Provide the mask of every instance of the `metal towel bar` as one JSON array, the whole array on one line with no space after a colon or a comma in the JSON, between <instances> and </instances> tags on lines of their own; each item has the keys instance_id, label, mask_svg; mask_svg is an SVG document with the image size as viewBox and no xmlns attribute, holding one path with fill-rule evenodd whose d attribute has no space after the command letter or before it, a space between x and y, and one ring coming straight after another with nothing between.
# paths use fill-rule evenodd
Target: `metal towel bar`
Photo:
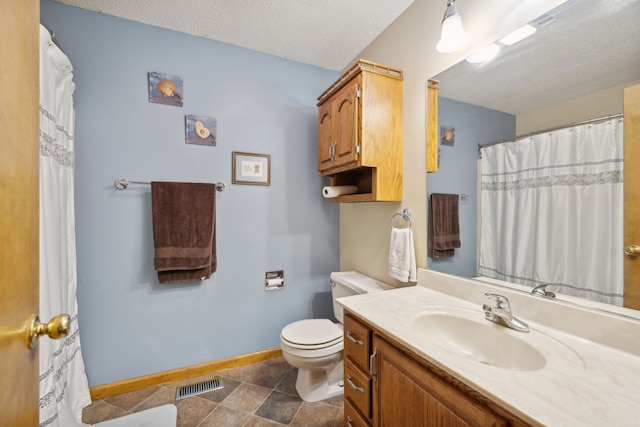
<instances>
[{"instance_id":1,"label":"metal towel bar","mask_svg":"<svg viewBox=\"0 0 640 427\"><path fill-rule=\"evenodd\" d=\"M114 186L118 189L121 190L127 189L129 184L134 184L149 185L152 183L148 182L136 181L132 181L122 178L115 180ZM218 182L217 181L216 186L217 191L221 192L225 190L226 186L227 185L223 182Z\"/></svg>"}]
</instances>

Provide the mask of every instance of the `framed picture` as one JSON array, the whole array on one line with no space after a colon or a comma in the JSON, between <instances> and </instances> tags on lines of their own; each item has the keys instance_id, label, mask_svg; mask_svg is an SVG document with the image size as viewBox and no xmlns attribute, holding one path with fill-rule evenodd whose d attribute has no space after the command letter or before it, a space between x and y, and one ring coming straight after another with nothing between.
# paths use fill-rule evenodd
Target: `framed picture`
<instances>
[{"instance_id":1,"label":"framed picture","mask_svg":"<svg viewBox=\"0 0 640 427\"><path fill-rule=\"evenodd\" d=\"M453 127L445 126L441 126L441 145L450 146L454 146L455 140L455 128Z\"/></svg>"},{"instance_id":2,"label":"framed picture","mask_svg":"<svg viewBox=\"0 0 640 427\"><path fill-rule=\"evenodd\" d=\"M148 72L149 98L149 102L182 107L183 105L183 80L179 77L156 72Z\"/></svg>"},{"instance_id":3,"label":"framed picture","mask_svg":"<svg viewBox=\"0 0 640 427\"><path fill-rule=\"evenodd\" d=\"M232 183L237 184L264 185L270 185L270 168L271 155L239 152L232 152Z\"/></svg>"},{"instance_id":4,"label":"framed picture","mask_svg":"<svg viewBox=\"0 0 640 427\"><path fill-rule=\"evenodd\" d=\"M217 133L216 129L217 125L216 119L208 117L191 115L187 115L185 118L185 136L187 144L194 144L216 146L217 140Z\"/></svg>"}]
</instances>

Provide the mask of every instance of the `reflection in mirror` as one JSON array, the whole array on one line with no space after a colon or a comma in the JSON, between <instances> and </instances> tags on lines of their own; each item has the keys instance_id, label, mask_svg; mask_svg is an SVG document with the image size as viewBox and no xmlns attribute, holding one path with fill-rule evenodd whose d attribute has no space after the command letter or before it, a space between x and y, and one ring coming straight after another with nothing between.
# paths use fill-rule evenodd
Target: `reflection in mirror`
<instances>
[{"instance_id":1,"label":"reflection in mirror","mask_svg":"<svg viewBox=\"0 0 640 427\"><path fill-rule=\"evenodd\" d=\"M640 9L640 2L628 0L608 2L593 0L570 0L533 22L538 29L534 35L512 46L502 45L499 55L489 63L474 64L464 61L433 78L440 81L439 116L439 131L446 128L453 132L453 143L439 144L439 172L428 175L428 193L469 194L468 199L459 201L460 247L451 258L442 259L428 258L429 268L466 277L477 277L479 258L479 164L477 146L588 120L623 113L623 89L640 81ZM559 286L548 288L557 293L559 298L571 293L562 279L550 280ZM546 279L540 276L522 283L532 287ZM511 255L517 254L517 242L510 242L512 247L506 248ZM577 260L577 269L581 268L583 260ZM517 277L509 277L505 279L515 283ZM615 298L607 302L621 304ZM533 217L547 214L538 211ZM593 297L583 293L581 297Z\"/></svg>"}]
</instances>

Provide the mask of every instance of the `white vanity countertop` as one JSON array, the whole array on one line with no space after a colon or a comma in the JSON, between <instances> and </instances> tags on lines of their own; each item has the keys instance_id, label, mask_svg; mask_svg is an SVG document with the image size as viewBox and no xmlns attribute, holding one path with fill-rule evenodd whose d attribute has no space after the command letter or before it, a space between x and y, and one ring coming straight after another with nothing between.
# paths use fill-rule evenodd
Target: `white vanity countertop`
<instances>
[{"instance_id":1,"label":"white vanity countertop","mask_svg":"<svg viewBox=\"0 0 640 427\"><path fill-rule=\"evenodd\" d=\"M640 426L640 354L622 342L620 348L610 344L609 331L598 331L598 316L606 316L602 323L615 328L624 341L630 338L640 342L640 337L637 333L640 323L626 319L614 319L599 313L586 313L595 316L594 321L578 325L570 312L563 311L562 320L554 319L555 323L549 326L545 320L556 314L557 305L538 297L514 294L506 289L421 269L417 286L342 298L337 301L348 310L364 319L378 330L390 336L430 362L444 370L533 425L554 426ZM483 293L488 291L507 296L511 302L513 314L531 327L531 333L525 333L505 328L506 332L528 343L540 351L546 359L546 365L541 369L529 371L511 370L484 364L425 342L413 325L414 318L434 306L458 307L473 315L477 310L477 321L504 328L483 318L482 302L488 302ZM585 313L577 312L577 319L583 323ZM584 329L580 337L570 331ZM556 328L557 324L566 324L568 329ZM459 298L451 294L459 296L468 293L470 298ZM443 286L455 290L442 292Z\"/></svg>"}]
</instances>

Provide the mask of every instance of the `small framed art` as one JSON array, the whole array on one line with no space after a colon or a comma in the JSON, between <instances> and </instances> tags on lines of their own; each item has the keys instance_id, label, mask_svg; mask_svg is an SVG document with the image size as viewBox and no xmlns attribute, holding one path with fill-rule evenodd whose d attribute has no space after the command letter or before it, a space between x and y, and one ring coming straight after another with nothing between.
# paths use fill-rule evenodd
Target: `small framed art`
<instances>
[{"instance_id":1,"label":"small framed art","mask_svg":"<svg viewBox=\"0 0 640 427\"><path fill-rule=\"evenodd\" d=\"M455 140L455 129L454 127L446 126L441 126L441 145L450 146L454 146Z\"/></svg>"},{"instance_id":2,"label":"small framed art","mask_svg":"<svg viewBox=\"0 0 640 427\"><path fill-rule=\"evenodd\" d=\"M217 122L215 118L192 115L187 115L185 118L185 136L187 144L194 144L216 146L217 142Z\"/></svg>"},{"instance_id":3,"label":"small framed art","mask_svg":"<svg viewBox=\"0 0 640 427\"><path fill-rule=\"evenodd\" d=\"M232 183L237 184L262 185L270 185L271 156L266 154L261 154L238 152L232 152Z\"/></svg>"},{"instance_id":4,"label":"small framed art","mask_svg":"<svg viewBox=\"0 0 640 427\"><path fill-rule=\"evenodd\" d=\"M182 107L183 105L183 81L181 77L155 72L148 72L149 98L149 102Z\"/></svg>"}]
</instances>

